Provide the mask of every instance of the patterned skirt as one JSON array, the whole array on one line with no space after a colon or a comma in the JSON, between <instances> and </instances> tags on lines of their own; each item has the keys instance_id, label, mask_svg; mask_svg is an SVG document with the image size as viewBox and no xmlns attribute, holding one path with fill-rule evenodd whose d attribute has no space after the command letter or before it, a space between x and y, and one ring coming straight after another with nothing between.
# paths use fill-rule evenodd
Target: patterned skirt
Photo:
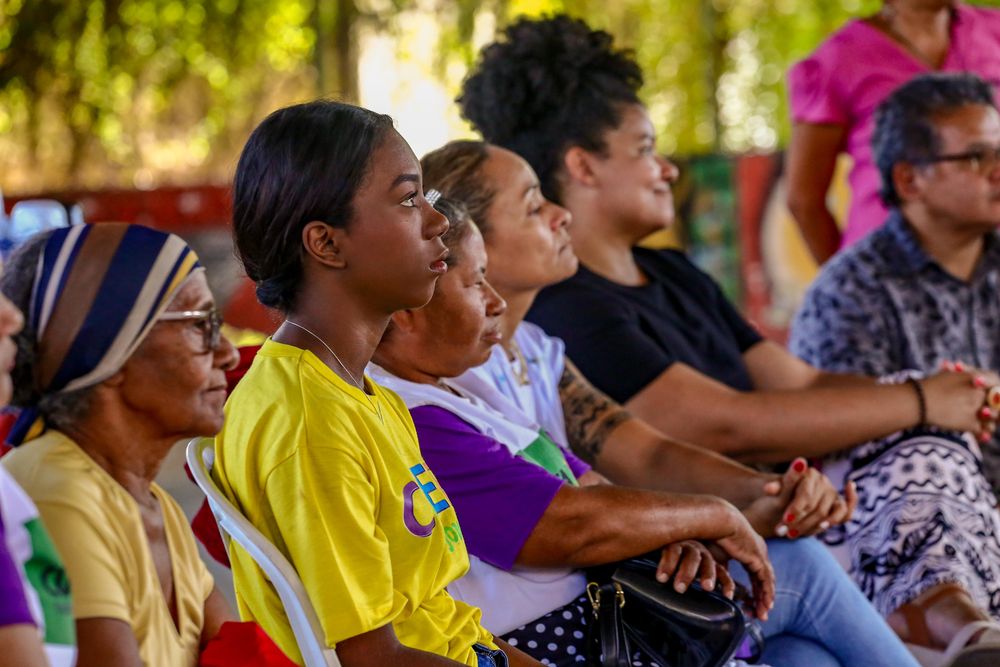
<instances>
[{"instance_id":1,"label":"patterned skirt","mask_svg":"<svg viewBox=\"0 0 1000 667\"><path fill-rule=\"evenodd\" d=\"M830 529L821 538L884 617L935 585L947 582L961 583L979 606L1000 621L1000 516L995 495L983 474L980 448L970 436L930 429L913 429L869 442L826 459L822 470L840 487L850 479L856 483L860 502L854 515L847 524Z\"/></svg>"}]
</instances>

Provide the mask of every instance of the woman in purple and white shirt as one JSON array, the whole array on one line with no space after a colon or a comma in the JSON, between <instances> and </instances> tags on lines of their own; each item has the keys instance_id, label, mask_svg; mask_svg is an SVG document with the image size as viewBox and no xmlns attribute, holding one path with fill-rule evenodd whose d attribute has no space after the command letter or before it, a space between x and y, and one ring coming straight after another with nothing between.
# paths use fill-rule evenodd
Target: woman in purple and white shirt
<instances>
[{"instance_id":1,"label":"woman in purple and white shirt","mask_svg":"<svg viewBox=\"0 0 1000 667\"><path fill-rule=\"evenodd\" d=\"M731 597L735 587L724 565L715 561L701 541L712 543L751 572L756 614L766 618L774 595L773 574L762 539L736 507L717 497L644 491L613 486L553 440L529 418L510 419L450 384L447 380L484 361L498 341L504 303L485 279L486 255L482 238L475 225L440 201L452 226L443 238L450 251L448 273L439 279L432 301L422 309L396 313L368 371L376 381L398 393L411 411L424 455L455 507L472 561L470 573L448 587L452 594L471 603L483 602L484 625L536 659L561 666L585 661L584 638L591 617L582 599L586 583L579 569L664 549L657 573L662 582L674 575L674 587L682 592L695 580L711 591L717 584ZM651 657L637 652L633 664L656 666Z\"/></svg>"},{"instance_id":2,"label":"woman in purple and white shirt","mask_svg":"<svg viewBox=\"0 0 1000 667\"><path fill-rule=\"evenodd\" d=\"M71 667L76 661L74 626L68 586L62 564L39 518L34 504L4 469L0 466L0 655L3 663L23 667ZM11 397L12 387L9 371L17 354L12 338L22 327L22 315L4 296L0 294L0 406L6 406Z\"/></svg>"}]
</instances>

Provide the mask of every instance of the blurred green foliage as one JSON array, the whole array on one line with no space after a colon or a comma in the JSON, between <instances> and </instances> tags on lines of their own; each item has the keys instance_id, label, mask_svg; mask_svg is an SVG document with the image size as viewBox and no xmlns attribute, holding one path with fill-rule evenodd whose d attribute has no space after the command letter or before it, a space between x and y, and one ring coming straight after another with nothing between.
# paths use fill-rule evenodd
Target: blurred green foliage
<instances>
[{"instance_id":1,"label":"blurred green foliage","mask_svg":"<svg viewBox=\"0 0 1000 667\"><path fill-rule=\"evenodd\" d=\"M311 1L303 0L266 2L166 0L0 0L0 165L15 165L42 175L42 181L85 186L134 179L139 185L154 178L161 160L169 169L198 172L210 167L212 152L243 141L247 125L257 119L259 101L273 95L275 81L281 84L277 97L300 95L312 88L311 76L301 71L315 48L315 33L310 24Z\"/></svg>"},{"instance_id":2,"label":"blurred green foliage","mask_svg":"<svg viewBox=\"0 0 1000 667\"><path fill-rule=\"evenodd\" d=\"M436 17L437 62L431 68L453 91L482 43L513 17L565 11L613 33L621 44L634 48L646 74L645 98L661 133L661 149L671 153L694 154L719 151L769 150L783 145L788 133L784 72L848 18L877 11L878 0L487 0L0 0L0 186L33 189L56 187L147 186L163 182L222 182L228 178L238 151L252 125L274 107L319 95L358 99L358 63L362 31L391 34L403 45L414 11ZM1000 0L984 0L978 4L1000 5ZM409 57L401 45L397 57Z\"/></svg>"}]
</instances>

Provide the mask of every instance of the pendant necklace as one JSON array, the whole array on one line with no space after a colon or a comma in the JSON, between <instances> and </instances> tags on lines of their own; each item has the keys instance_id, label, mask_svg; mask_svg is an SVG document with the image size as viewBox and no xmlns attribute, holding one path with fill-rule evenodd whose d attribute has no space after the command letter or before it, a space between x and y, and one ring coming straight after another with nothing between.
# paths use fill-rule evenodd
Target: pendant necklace
<instances>
[{"instance_id":1,"label":"pendant necklace","mask_svg":"<svg viewBox=\"0 0 1000 667\"><path fill-rule=\"evenodd\" d=\"M528 363L520 347L515 340L511 339L509 347L510 354L509 361L518 363L518 368L514 371L518 382L520 386L526 386L530 384L530 377L528 373ZM512 370L514 370L513 363L511 363Z\"/></svg>"},{"instance_id":2,"label":"pendant necklace","mask_svg":"<svg viewBox=\"0 0 1000 667\"><path fill-rule=\"evenodd\" d=\"M322 344L328 351L347 375L356 387L360 389L370 405L379 418L380 422L384 424L382 412L379 404L375 402L365 389L364 383L358 380L334 351L325 341L312 331L301 325L287 318L285 322L298 328L310 335Z\"/></svg>"}]
</instances>

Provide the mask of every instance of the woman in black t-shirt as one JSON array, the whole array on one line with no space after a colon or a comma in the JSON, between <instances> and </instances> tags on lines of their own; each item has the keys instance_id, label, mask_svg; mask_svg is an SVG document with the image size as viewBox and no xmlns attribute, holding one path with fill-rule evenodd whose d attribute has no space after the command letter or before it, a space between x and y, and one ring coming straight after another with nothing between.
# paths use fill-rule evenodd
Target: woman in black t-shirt
<instances>
[{"instance_id":1,"label":"woman in black t-shirt","mask_svg":"<svg viewBox=\"0 0 1000 667\"><path fill-rule=\"evenodd\" d=\"M643 75L629 52L613 48L611 36L566 17L518 21L505 31L506 38L485 48L459 99L464 115L488 141L520 154L537 172L543 194L573 213L569 232L581 269L542 292L527 317L566 342L567 355L591 382L663 432L745 461L781 462L800 455L818 457L847 451L838 460L850 462L840 477L872 485L853 521L826 541L850 546L847 563L856 579L905 640L939 649L963 635L957 630L1000 610L970 599L969 589L985 588L970 561L977 552L998 556L988 569L1000 571L1000 542L978 543L966 537L980 528L991 534L997 520L988 494L974 498L953 494L954 507L979 507L974 528L947 516L941 538L920 543L903 539L913 528L933 528L945 496L930 494L917 521L903 511L908 483L923 483L912 475L958 475L979 492L981 477L973 450L960 434L915 432L891 439L897 432L926 424L986 436L995 428L995 413L982 411L986 385L999 382L991 373L949 372L897 384L879 384L871 378L823 373L759 336L728 303L716 284L679 252L637 249L640 239L674 222L672 187L678 169L656 153L654 128L638 94ZM531 293L530 278L538 272L527 257L506 250L495 236L489 250L493 286L513 305L511 294ZM904 471L866 469L854 454L877 455L892 448ZM931 467L922 452L907 445L909 436L933 439L940 457ZM956 560L960 573L941 565L936 550L969 555ZM898 543L885 544L881 535L903 532ZM886 504L878 489L887 488L895 505Z\"/></svg>"}]
</instances>

